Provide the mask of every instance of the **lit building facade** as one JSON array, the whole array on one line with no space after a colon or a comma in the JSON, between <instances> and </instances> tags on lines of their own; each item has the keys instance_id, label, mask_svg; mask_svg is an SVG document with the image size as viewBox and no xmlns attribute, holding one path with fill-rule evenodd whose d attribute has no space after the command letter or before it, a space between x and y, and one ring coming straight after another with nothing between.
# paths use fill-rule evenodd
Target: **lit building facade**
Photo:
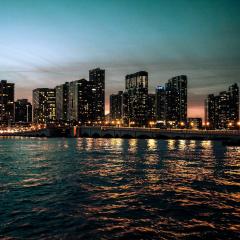
<instances>
[{"instance_id":1,"label":"lit building facade","mask_svg":"<svg viewBox=\"0 0 240 240\"><path fill-rule=\"evenodd\" d=\"M31 123L32 121L32 104L27 100L29 99L18 99L15 103L15 123L23 123L23 124L27 123Z\"/></svg>"},{"instance_id":2,"label":"lit building facade","mask_svg":"<svg viewBox=\"0 0 240 240\"><path fill-rule=\"evenodd\" d=\"M233 125L237 126L239 123L239 87L236 83L232 85L231 85L228 90L229 94L229 119L232 123Z\"/></svg>"},{"instance_id":3,"label":"lit building facade","mask_svg":"<svg viewBox=\"0 0 240 240\"><path fill-rule=\"evenodd\" d=\"M97 68L89 71L89 90L88 94L89 98L89 121L93 122L104 121L105 115L105 70L103 69Z\"/></svg>"},{"instance_id":4,"label":"lit building facade","mask_svg":"<svg viewBox=\"0 0 240 240\"><path fill-rule=\"evenodd\" d=\"M0 83L0 124L6 125L14 122L14 85L15 87L14 83L9 83L5 80L1 80Z\"/></svg>"},{"instance_id":5,"label":"lit building facade","mask_svg":"<svg viewBox=\"0 0 240 240\"><path fill-rule=\"evenodd\" d=\"M90 82L85 79L81 79L69 83L68 105L68 120L73 123L82 125L83 124L90 120L89 116L90 112L90 101L91 97L89 93L90 90L89 83Z\"/></svg>"},{"instance_id":6,"label":"lit building facade","mask_svg":"<svg viewBox=\"0 0 240 240\"><path fill-rule=\"evenodd\" d=\"M148 94L148 124L149 126L149 122L155 122L156 120L156 94Z\"/></svg>"},{"instance_id":7,"label":"lit building facade","mask_svg":"<svg viewBox=\"0 0 240 240\"><path fill-rule=\"evenodd\" d=\"M213 94L209 94L206 100L205 101L205 121L206 121L204 125L206 125L206 127L211 128L215 128L215 116L216 118L215 113L215 96Z\"/></svg>"},{"instance_id":8,"label":"lit building facade","mask_svg":"<svg viewBox=\"0 0 240 240\"><path fill-rule=\"evenodd\" d=\"M211 129L220 129L237 128L238 126L237 127L239 120L239 88L237 84L235 83L228 88L228 91L223 91L219 93L220 94L215 96L212 94L208 95L208 96L205 102L205 119L207 127Z\"/></svg>"},{"instance_id":9,"label":"lit building facade","mask_svg":"<svg viewBox=\"0 0 240 240\"><path fill-rule=\"evenodd\" d=\"M187 124L187 76L185 75L181 75L172 78L168 80L165 87L166 95L166 110L165 110L167 126L170 122L170 125L178 126Z\"/></svg>"},{"instance_id":10,"label":"lit building facade","mask_svg":"<svg viewBox=\"0 0 240 240\"><path fill-rule=\"evenodd\" d=\"M162 86L157 86L156 91L156 101L155 105L156 107L156 114L157 126L161 127L166 125L166 92L164 87Z\"/></svg>"},{"instance_id":11,"label":"lit building facade","mask_svg":"<svg viewBox=\"0 0 240 240\"><path fill-rule=\"evenodd\" d=\"M34 123L45 123L43 124L54 123L56 120L56 96L55 89L45 88L39 88L33 90L33 119Z\"/></svg>"},{"instance_id":12,"label":"lit building facade","mask_svg":"<svg viewBox=\"0 0 240 240\"><path fill-rule=\"evenodd\" d=\"M125 117L129 124L132 122L134 125L139 126L145 126L147 125L148 117L148 73L144 71L143 71L132 74L128 75L127 75L125 79L126 92L127 96L127 110L125 116Z\"/></svg>"},{"instance_id":13,"label":"lit building facade","mask_svg":"<svg viewBox=\"0 0 240 240\"><path fill-rule=\"evenodd\" d=\"M68 113L69 95L69 83L67 82L61 85L57 86L56 87L55 89L56 93L56 120L59 122L66 122L68 119Z\"/></svg>"},{"instance_id":14,"label":"lit building facade","mask_svg":"<svg viewBox=\"0 0 240 240\"><path fill-rule=\"evenodd\" d=\"M123 91L120 91L116 94L114 94L110 95L110 116L111 120L122 120L123 114Z\"/></svg>"}]
</instances>

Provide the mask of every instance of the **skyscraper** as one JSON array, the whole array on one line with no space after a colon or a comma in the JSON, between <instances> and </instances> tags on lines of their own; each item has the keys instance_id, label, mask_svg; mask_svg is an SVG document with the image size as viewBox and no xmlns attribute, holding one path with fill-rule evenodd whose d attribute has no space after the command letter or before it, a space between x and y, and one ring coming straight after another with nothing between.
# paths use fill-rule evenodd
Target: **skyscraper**
<instances>
[{"instance_id":1,"label":"skyscraper","mask_svg":"<svg viewBox=\"0 0 240 240\"><path fill-rule=\"evenodd\" d=\"M172 78L168 80L165 87L166 91L166 121L176 126L182 123L184 126L187 122L187 76L185 75L181 75Z\"/></svg>"},{"instance_id":2,"label":"skyscraper","mask_svg":"<svg viewBox=\"0 0 240 240\"><path fill-rule=\"evenodd\" d=\"M144 71L141 71L136 73L128 75L125 76L126 92L128 97L127 108L127 112L128 116L126 116L127 119L129 123L133 122L138 126L145 126L147 125L148 115L148 73Z\"/></svg>"},{"instance_id":3,"label":"skyscraper","mask_svg":"<svg viewBox=\"0 0 240 240\"><path fill-rule=\"evenodd\" d=\"M56 118L56 100L55 89L45 88L39 88L33 90L33 121L36 123L46 123L46 124L55 122Z\"/></svg>"},{"instance_id":4,"label":"skyscraper","mask_svg":"<svg viewBox=\"0 0 240 240\"><path fill-rule=\"evenodd\" d=\"M156 94L148 94L148 122L149 120L148 125L151 120L151 122L154 121L155 123L156 117Z\"/></svg>"},{"instance_id":5,"label":"skyscraper","mask_svg":"<svg viewBox=\"0 0 240 240\"><path fill-rule=\"evenodd\" d=\"M32 104L27 100L29 99L18 99L15 103L15 122L18 123L31 123L32 121Z\"/></svg>"},{"instance_id":6,"label":"skyscraper","mask_svg":"<svg viewBox=\"0 0 240 240\"><path fill-rule=\"evenodd\" d=\"M104 120L105 114L105 70L98 68L89 71L89 84L90 88L88 93L89 99L90 108L89 109L89 119L91 122L102 121Z\"/></svg>"},{"instance_id":7,"label":"skyscraper","mask_svg":"<svg viewBox=\"0 0 240 240\"><path fill-rule=\"evenodd\" d=\"M56 89L56 120L59 122L66 122L68 119L68 113L69 95L69 83L67 82L61 85L57 86L56 85L55 91Z\"/></svg>"},{"instance_id":8,"label":"skyscraper","mask_svg":"<svg viewBox=\"0 0 240 240\"><path fill-rule=\"evenodd\" d=\"M116 94L114 94L110 95L110 118L113 120L120 120L122 119L123 111L123 93L124 92L120 91Z\"/></svg>"},{"instance_id":9,"label":"skyscraper","mask_svg":"<svg viewBox=\"0 0 240 240\"><path fill-rule=\"evenodd\" d=\"M129 125L129 108L128 110L129 100L128 94L125 90L125 92L123 92L122 97L122 120L124 125L127 126Z\"/></svg>"},{"instance_id":10,"label":"skyscraper","mask_svg":"<svg viewBox=\"0 0 240 240\"><path fill-rule=\"evenodd\" d=\"M5 80L1 80L0 85L0 124L4 124L6 125L11 123L14 122L14 83L9 83Z\"/></svg>"},{"instance_id":11,"label":"skyscraper","mask_svg":"<svg viewBox=\"0 0 240 240\"><path fill-rule=\"evenodd\" d=\"M213 129L216 127L215 124L215 119L216 115L215 110L215 96L213 94L209 94L206 100L205 101L205 118L207 127Z\"/></svg>"},{"instance_id":12,"label":"skyscraper","mask_svg":"<svg viewBox=\"0 0 240 240\"><path fill-rule=\"evenodd\" d=\"M229 117L229 110L230 112L229 105L229 93L226 91L221 91L218 96L215 96L215 128L220 129L222 129L227 128L228 120L230 120Z\"/></svg>"},{"instance_id":13,"label":"skyscraper","mask_svg":"<svg viewBox=\"0 0 240 240\"><path fill-rule=\"evenodd\" d=\"M209 128L214 129L221 129L232 128L237 127L237 123L239 122L239 88L237 84L235 83L228 88L228 91L223 91L219 93L219 94L215 96L212 94L208 95L208 96L205 102L205 121Z\"/></svg>"},{"instance_id":14,"label":"skyscraper","mask_svg":"<svg viewBox=\"0 0 240 240\"><path fill-rule=\"evenodd\" d=\"M229 94L229 120L236 126L239 121L239 88L237 84L236 83L232 85L231 85L228 90Z\"/></svg>"},{"instance_id":15,"label":"skyscraper","mask_svg":"<svg viewBox=\"0 0 240 240\"><path fill-rule=\"evenodd\" d=\"M69 83L69 87L68 106L68 120L73 123L82 124L86 123L86 121L89 121L89 107L90 109L89 99L91 98L89 86L89 82L85 79L81 79L79 80L73 81Z\"/></svg>"},{"instance_id":16,"label":"skyscraper","mask_svg":"<svg viewBox=\"0 0 240 240\"><path fill-rule=\"evenodd\" d=\"M158 86L156 89L156 119L158 123L159 126L164 126L166 123L166 92L164 87L162 86Z\"/></svg>"}]
</instances>

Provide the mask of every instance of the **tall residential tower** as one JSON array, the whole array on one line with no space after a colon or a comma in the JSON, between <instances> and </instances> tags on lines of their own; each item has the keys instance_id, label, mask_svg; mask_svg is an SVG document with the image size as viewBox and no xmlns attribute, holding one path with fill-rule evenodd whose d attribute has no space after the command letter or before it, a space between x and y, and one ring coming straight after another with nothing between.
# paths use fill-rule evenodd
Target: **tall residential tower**
<instances>
[{"instance_id":1,"label":"tall residential tower","mask_svg":"<svg viewBox=\"0 0 240 240\"><path fill-rule=\"evenodd\" d=\"M0 83L0 124L2 124L6 125L11 123L14 122L14 83L9 83L5 80L1 80Z\"/></svg>"}]
</instances>

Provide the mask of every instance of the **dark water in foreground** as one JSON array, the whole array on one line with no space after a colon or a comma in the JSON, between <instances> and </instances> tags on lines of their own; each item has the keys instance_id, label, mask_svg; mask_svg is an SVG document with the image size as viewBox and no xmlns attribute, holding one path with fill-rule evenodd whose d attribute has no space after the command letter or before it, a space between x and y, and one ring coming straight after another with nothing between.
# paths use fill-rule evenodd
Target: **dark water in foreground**
<instances>
[{"instance_id":1,"label":"dark water in foreground","mask_svg":"<svg viewBox=\"0 0 240 240\"><path fill-rule=\"evenodd\" d=\"M0 238L21 239L162 239L238 239L240 235L240 147L223 147L220 142L180 140L149 140L97 139L37 139L12 138L6 139L0 138Z\"/></svg>"}]
</instances>

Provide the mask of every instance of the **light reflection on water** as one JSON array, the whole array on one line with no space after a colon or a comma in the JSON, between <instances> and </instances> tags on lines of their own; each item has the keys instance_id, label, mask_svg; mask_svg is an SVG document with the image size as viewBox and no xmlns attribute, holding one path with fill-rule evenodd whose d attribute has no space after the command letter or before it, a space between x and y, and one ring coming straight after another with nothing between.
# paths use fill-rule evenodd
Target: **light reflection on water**
<instances>
[{"instance_id":1,"label":"light reflection on water","mask_svg":"<svg viewBox=\"0 0 240 240\"><path fill-rule=\"evenodd\" d=\"M239 179L240 171L240 148L222 146L220 142L188 140L93 139L89 138L69 139L49 139L5 138L0 140L0 238L33 238L50 239L54 238L71 239L196 239L235 239L239 238L240 220L240 183Z\"/></svg>"}]
</instances>

